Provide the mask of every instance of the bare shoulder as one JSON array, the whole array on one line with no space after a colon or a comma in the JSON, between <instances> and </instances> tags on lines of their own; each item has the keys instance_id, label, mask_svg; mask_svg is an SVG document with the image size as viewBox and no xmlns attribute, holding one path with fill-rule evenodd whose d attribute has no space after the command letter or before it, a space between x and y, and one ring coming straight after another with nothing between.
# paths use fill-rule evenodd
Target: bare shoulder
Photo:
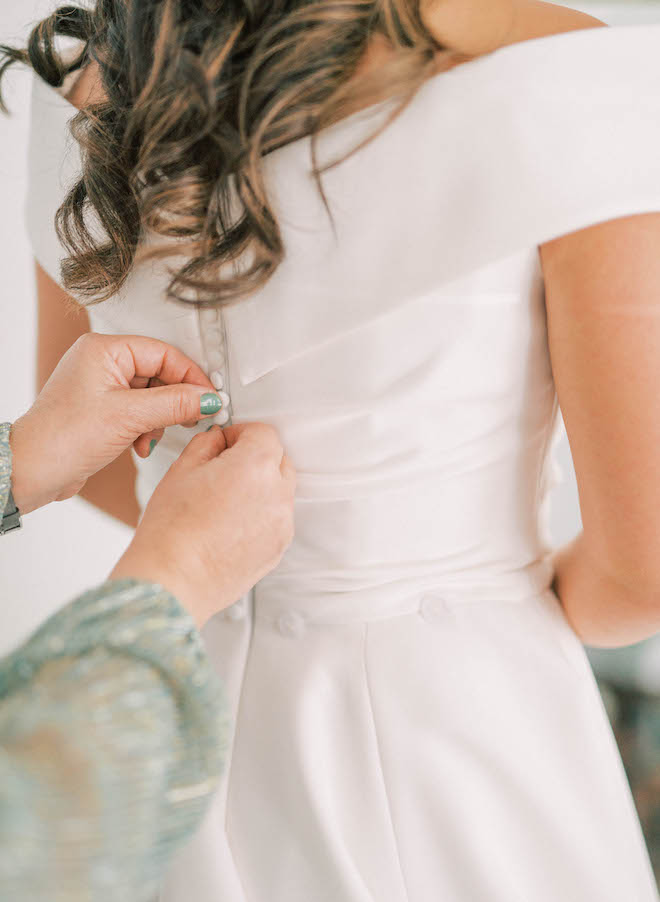
<instances>
[{"instance_id":1,"label":"bare shoulder","mask_svg":"<svg viewBox=\"0 0 660 902\"><path fill-rule=\"evenodd\" d=\"M540 37L581 29L606 26L601 20L570 8L541 0L422 0L421 14L427 27L439 42L455 51L474 57L491 52L500 47Z\"/></svg>"},{"instance_id":2,"label":"bare shoulder","mask_svg":"<svg viewBox=\"0 0 660 902\"><path fill-rule=\"evenodd\" d=\"M607 26L602 20L588 14L563 6L541 0L515 0L514 5L515 15L510 37L505 43L513 43L540 37L572 31Z\"/></svg>"},{"instance_id":3,"label":"bare shoulder","mask_svg":"<svg viewBox=\"0 0 660 902\"><path fill-rule=\"evenodd\" d=\"M73 85L66 95L66 98L75 108L82 109L91 104L104 102L105 97L101 83L100 76L97 64L93 62L82 69L75 79Z\"/></svg>"}]
</instances>

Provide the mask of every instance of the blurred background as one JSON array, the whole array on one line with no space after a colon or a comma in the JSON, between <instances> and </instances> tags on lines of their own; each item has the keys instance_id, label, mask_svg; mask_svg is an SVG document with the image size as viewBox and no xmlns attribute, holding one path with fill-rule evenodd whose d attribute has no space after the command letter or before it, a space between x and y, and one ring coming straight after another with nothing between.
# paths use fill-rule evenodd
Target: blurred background
<instances>
[{"instance_id":1,"label":"blurred background","mask_svg":"<svg viewBox=\"0 0 660 902\"><path fill-rule=\"evenodd\" d=\"M29 515L28 527L0 542L0 596L3 606L0 624L0 655L7 651L60 606L82 590L103 581L130 540L129 530L77 498ZM11 77L7 98L12 118L0 117L0 193L4 214L0 221L0 265L3 271L2 352L0 388L0 421L13 421L33 402L36 317L32 262L23 222L23 209L26 184L26 152L29 99L29 75L17 70ZM589 652L626 766L657 876L660 882L660 636L626 649ZM577 486L565 433L556 449L556 459L563 472L563 480L555 489L551 500L550 526L553 543L561 546L581 530ZM660 0L637 2L586 2L562 3L598 17L609 24L660 23ZM0 9L0 42L21 43L31 24L52 10L55 0L3 0Z\"/></svg>"}]
</instances>

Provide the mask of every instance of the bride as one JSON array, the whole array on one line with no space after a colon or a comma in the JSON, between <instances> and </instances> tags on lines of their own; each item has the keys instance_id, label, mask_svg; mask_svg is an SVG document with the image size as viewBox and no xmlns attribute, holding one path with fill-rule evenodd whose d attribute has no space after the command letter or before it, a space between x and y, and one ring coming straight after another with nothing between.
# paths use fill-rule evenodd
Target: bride
<instances>
[{"instance_id":1,"label":"bride","mask_svg":"<svg viewBox=\"0 0 660 902\"><path fill-rule=\"evenodd\" d=\"M93 10L65 6L37 27L26 51L4 49L5 61L26 61L35 69L28 225L37 263L42 379L81 331L145 334L170 342L201 364L223 397L218 422L258 420L274 424L298 473L295 539L278 567L206 628L205 641L228 691L233 717L232 748L223 784L201 829L178 857L162 889L162 902L612 902L659 899L618 752L580 641L605 647L631 643L659 631L660 360L660 26L611 27L573 10L536 0L98 0ZM89 486L87 498L131 525L191 433L169 428L148 461L125 458ZM551 454L564 422L577 474L583 531L565 548L551 548L546 523L548 493L557 477Z\"/></svg>"}]
</instances>

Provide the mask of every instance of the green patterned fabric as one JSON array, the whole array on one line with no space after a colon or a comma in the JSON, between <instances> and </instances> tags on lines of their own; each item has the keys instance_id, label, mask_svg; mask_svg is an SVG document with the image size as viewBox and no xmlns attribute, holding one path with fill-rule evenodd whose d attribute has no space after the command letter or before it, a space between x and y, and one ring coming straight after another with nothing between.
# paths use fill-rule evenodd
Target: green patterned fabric
<instances>
[{"instance_id":1,"label":"green patterned fabric","mask_svg":"<svg viewBox=\"0 0 660 902\"><path fill-rule=\"evenodd\" d=\"M194 622L177 600L161 587L132 580L110 581L86 593L54 615L22 646L0 662L0 901L5 902L140 902L152 899L170 855L196 830L222 774L227 753L230 722L225 692L209 661ZM0 430L0 504L6 502L11 463L8 453L7 429Z\"/></svg>"},{"instance_id":2,"label":"green patterned fabric","mask_svg":"<svg viewBox=\"0 0 660 902\"><path fill-rule=\"evenodd\" d=\"M12 463L12 454L9 442L11 423L2 423L0 426L0 515L5 511L7 504L9 494Z\"/></svg>"}]
</instances>

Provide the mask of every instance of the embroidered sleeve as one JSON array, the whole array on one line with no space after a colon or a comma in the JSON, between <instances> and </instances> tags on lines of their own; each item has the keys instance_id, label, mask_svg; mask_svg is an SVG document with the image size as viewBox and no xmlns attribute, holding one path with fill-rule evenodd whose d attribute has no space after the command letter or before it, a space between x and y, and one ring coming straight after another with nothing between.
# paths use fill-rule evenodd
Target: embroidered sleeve
<instances>
[{"instance_id":1,"label":"embroidered sleeve","mask_svg":"<svg viewBox=\"0 0 660 902\"><path fill-rule=\"evenodd\" d=\"M9 494L12 465L12 457L9 439L11 423L2 423L0 426L0 515L5 511Z\"/></svg>"},{"instance_id":2,"label":"embroidered sleeve","mask_svg":"<svg viewBox=\"0 0 660 902\"><path fill-rule=\"evenodd\" d=\"M0 663L0 898L55 902L77 899L151 899L170 855L192 834L202 817L224 767L229 723L224 688L212 670L192 619L173 596L159 586L124 580L108 582L80 597L49 619L27 642Z\"/></svg>"}]
</instances>

